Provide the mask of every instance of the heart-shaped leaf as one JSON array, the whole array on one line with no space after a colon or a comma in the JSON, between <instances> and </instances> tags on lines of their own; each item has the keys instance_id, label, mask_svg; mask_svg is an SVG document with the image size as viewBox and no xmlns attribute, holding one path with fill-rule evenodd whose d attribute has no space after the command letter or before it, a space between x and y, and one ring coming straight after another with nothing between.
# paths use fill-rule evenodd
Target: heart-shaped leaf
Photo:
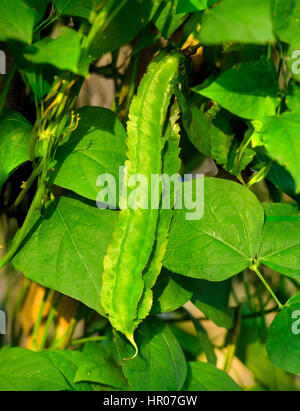
<instances>
[{"instance_id":1,"label":"heart-shaped leaf","mask_svg":"<svg viewBox=\"0 0 300 411\"><path fill-rule=\"evenodd\" d=\"M60 371L55 367L51 361L44 356L42 352L34 352L18 347L16 348L5 348L0 351L0 391L63 391L70 390L70 386Z\"/></svg>"},{"instance_id":2,"label":"heart-shaped leaf","mask_svg":"<svg viewBox=\"0 0 300 411\"><path fill-rule=\"evenodd\" d=\"M300 374L300 292L296 296L289 300L285 307L283 309L277 316L271 325L269 337L267 341L267 352L272 362L280 368L291 373Z\"/></svg>"},{"instance_id":3,"label":"heart-shaped leaf","mask_svg":"<svg viewBox=\"0 0 300 411\"><path fill-rule=\"evenodd\" d=\"M81 118L77 129L73 132L71 136L59 149L56 156L57 164L54 171L54 183L62 187L69 189L86 198L96 201L98 193L101 189L97 184L98 176L106 174L110 174L115 177L118 198L119 167L125 164L126 158L126 139L127 135L124 128L113 112L105 108L93 107L85 107L77 111Z\"/></svg>"},{"instance_id":4,"label":"heart-shaped leaf","mask_svg":"<svg viewBox=\"0 0 300 411\"><path fill-rule=\"evenodd\" d=\"M139 348L138 356L134 359L123 362L123 371L133 389L135 390L152 391L158 390L163 391L176 391L181 389L186 378L187 368L184 356L180 346L169 328L155 317L148 317L137 330L136 337L136 341ZM130 358L134 354L134 350L130 343L120 334L116 334L116 341L119 354L121 360Z\"/></svg>"},{"instance_id":5,"label":"heart-shaped leaf","mask_svg":"<svg viewBox=\"0 0 300 411\"><path fill-rule=\"evenodd\" d=\"M194 221L186 220L187 209L176 210L169 236L169 242L164 261L165 267L176 273L196 278L205 279L211 281L222 281L235 275L250 266L258 251L263 228L264 218L263 208L256 197L249 189L231 181L211 178L205 178L204 191L204 215L202 219ZM195 185L195 180L183 184Z\"/></svg>"},{"instance_id":6,"label":"heart-shaped leaf","mask_svg":"<svg viewBox=\"0 0 300 411\"><path fill-rule=\"evenodd\" d=\"M261 262L274 270L291 278L300 278L300 212L296 207L286 204L271 204L264 204L266 215L266 220L264 228L262 246L259 254L259 258Z\"/></svg>"},{"instance_id":7,"label":"heart-shaped leaf","mask_svg":"<svg viewBox=\"0 0 300 411\"><path fill-rule=\"evenodd\" d=\"M0 121L0 136L1 134L0 143L0 192L3 185L11 173L18 167L29 160L29 151L28 149L32 127L29 121L24 118L23 115L18 112L10 110L6 112Z\"/></svg>"},{"instance_id":8,"label":"heart-shaped leaf","mask_svg":"<svg viewBox=\"0 0 300 411\"><path fill-rule=\"evenodd\" d=\"M278 88L278 82L276 69L272 61L267 61L263 59L258 62L252 63L242 63L227 70L223 73L212 83L204 89L199 86L195 87L194 91L215 101L221 106L236 115L248 119L263 119L269 115L274 115L278 102L277 98Z\"/></svg>"},{"instance_id":9,"label":"heart-shaped leaf","mask_svg":"<svg viewBox=\"0 0 300 411\"><path fill-rule=\"evenodd\" d=\"M183 389L187 391L242 391L240 387L223 371L218 369L213 365L208 363L198 362L189 362L188 365L188 376Z\"/></svg>"},{"instance_id":10,"label":"heart-shaped leaf","mask_svg":"<svg viewBox=\"0 0 300 411\"><path fill-rule=\"evenodd\" d=\"M299 125L299 113L291 113L287 112L279 116L275 116L269 117L266 121L261 132L262 133L265 145L268 151L269 156L287 169L295 180L296 186L296 192L300 193L300 156L299 133L300 128Z\"/></svg>"},{"instance_id":11,"label":"heart-shaped leaf","mask_svg":"<svg viewBox=\"0 0 300 411\"><path fill-rule=\"evenodd\" d=\"M16 268L24 273L26 277L46 287L51 288L78 300L101 313L100 295L102 274L102 261L106 253L115 222L119 213L108 210L100 210L95 206L88 205L80 201L65 197L61 197L48 205L40 218L37 218L24 241L23 246L13 259L12 263Z\"/></svg>"},{"instance_id":12,"label":"heart-shaped leaf","mask_svg":"<svg viewBox=\"0 0 300 411\"><path fill-rule=\"evenodd\" d=\"M241 2L238 0L227 0L221 2L213 8L206 11L202 23L202 28L200 32L200 41L205 44L220 44L224 42L229 41L250 44L265 44L265 43L274 41L271 12L271 5L270 0L244 0Z\"/></svg>"}]
</instances>

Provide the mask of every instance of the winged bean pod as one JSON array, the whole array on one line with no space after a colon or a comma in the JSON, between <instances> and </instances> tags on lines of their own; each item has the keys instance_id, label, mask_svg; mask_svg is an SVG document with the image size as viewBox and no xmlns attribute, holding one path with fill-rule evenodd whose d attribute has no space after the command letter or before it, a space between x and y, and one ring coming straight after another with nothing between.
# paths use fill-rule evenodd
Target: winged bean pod
<instances>
[{"instance_id":1,"label":"winged bean pod","mask_svg":"<svg viewBox=\"0 0 300 411\"><path fill-rule=\"evenodd\" d=\"M119 219L106 255L103 262L104 267L101 297L101 303L108 316L113 327L124 334L137 350L134 338L134 331L138 322L138 305L143 295L145 286L143 272L149 260L154 245L159 213L157 209L133 209L129 207L122 206L128 195L123 192L120 199L121 209ZM133 175L141 174L147 178L148 186L144 191L151 195L151 175L161 173L162 167L162 138L164 125L173 91L172 83L176 76L179 62L181 58L179 54L172 54L165 57L160 57L151 64L140 85L137 93L131 105L127 130L128 134L127 145L128 149L126 167L128 180ZM151 307L152 303L147 297L148 305L147 312Z\"/></svg>"}]
</instances>

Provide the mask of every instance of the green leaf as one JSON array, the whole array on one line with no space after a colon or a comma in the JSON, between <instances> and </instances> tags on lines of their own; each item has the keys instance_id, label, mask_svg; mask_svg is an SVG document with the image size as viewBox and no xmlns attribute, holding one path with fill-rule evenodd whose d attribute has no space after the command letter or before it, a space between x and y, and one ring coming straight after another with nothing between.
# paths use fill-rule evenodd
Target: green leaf
<instances>
[{"instance_id":1,"label":"green leaf","mask_svg":"<svg viewBox=\"0 0 300 411\"><path fill-rule=\"evenodd\" d=\"M273 162L272 166L266 178L279 190L289 195L292 199L297 199L297 195L295 193L295 182L291 175L286 169L275 162ZM267 163L270 159L266 154L265 148L256 148L256 161Z\"/></svg>"},{"instance_id":2,"label":"green leaf","mask_svg":"<svg viewBox=\"0 0 300 411\"><path fill-rule=\"evenodd\" d=\"M75 16L84 18L89 19L91 12L97 8L102 1L103 0L53 0L54 7L59 15Z\"/></svg>"},{"instance_id":3,"label":"green leaf","mask_svg":"<svg viewBox=\"0 0 300 411\"><path fill-rule=\"evenodd\" d=\"M37 65L48 64L53 66L61 70L69 70L77 74L84 74L87 78L88 74L88 67L85 68L84 73L79 67L79 61L81 53L80 38L76 31L67 27L63 27L59 36L55 40L49 37L45 37L24 50L24 58L28 61Z\"/></svg>"},{"instance_id":4,"label":"green leaf","mask_svg":"<svg viewBox=\"0 0 300 411\"><path fill-rule=\"evenodd\" d=\"M82 358L75 376L74 382L80 382L87 381L124 389L128 386L121 369L115 362L111 356L110 352L103 345L95 343L89 343L84 346L82 353Z\"/></svg>"},{"instance_id":5,"label":"green leaf","mask_svg":"<svg viewBox=\"0 0 300 411\"><path fill-rule=\"evenodd\" d=\"M213 365L208 363L198 362L188 362L188 375L183 390L188 391L243 391L224 371L218 369Z\"/></svg>"},{"instance_id":6,"label":"green leaf","mask_svg":"<svg viewBox=\"0 0 300 411\"><path fill-rule=\"evenodd\" d=\"M204 205L204 215L202 219L194 221L186 220L187 209L176 210L170 231L168 247L164 261L164 265L170 270L176 273L192 277L215 281L222 281L235 275L250 266L257 253L262 232L264 219L263 208L255 195L246 188L234 182L212 178L205 178L204 183L205 198ZM190 185L190 190L196 191L195 181L183 183Z\"/></svg>"},{"instance_id":7,"label":"green leaf","mask_svg":"<svg viewBox=\"0 0 300 411\"><path fill-rule=\"evenodd\" d=\"M50 0L24 0L24 1L30 8L35 14L35 21L36 23L41 20L44 16L46 12L48 4L49 4Z\"/></svg>"},{"instance_id":8,"label":"green leaf","mask_svg":"<svg viewBox=\"0 0 300 411\"><path fill-rule=\"evenodd\" d=\"M66 142L59 147L56 157L57 163L54 171L53 182L57 185L71 190L82 196L95 201L101 188L97 183L98 176L105 174L110 174L114 176L116 180L117 189L119 185L119 167L125 164L126 156L126 141L127 135L122 125L113 112L107 109L98 107L85 107L78 110L81 119L77 128ZM109 196L111 195L115 196L115 192L110 192L112 187L108 185ZM117 200L119 196L119 189L117 191Z\"/></svg>"},{"instance_id":9,"label":"green leaf","mask_svg":"<svg viewBox=\"0 0 300 411\"><path fill-rule=\"evenodd\" d=\"M266 216L266 218L263 235L262 245L259 256L259 260L264 264L278 272L292 278L300 278L300 212L296 207L286 204L271 204L264 204Z\"/></svg>"},{"instance_id":10,"label":"green leaf","mask_svg":"<svg viewBox=\"0 0 300 411\"><path fill-rule=\"evenodd\" d=\"M24 118L22 114L16 111L8 110L0 120L0 192L6 180L17 167L29 160L29 143L32 130L32 126L30 122Z\"/></svg>"},{"instance_id":11,"label":"green leaf","mask_svg":"<svg viewBox=\"0 0 300 411\"><path fill-rule=\"evenodd\" d=\"M152 309L152 314L166 313L169 312L174 311L182 306L191 299L193 294L191 282L191 279L183 277L179 275L174 274L170 272L164 268L159 276L156 284L153 290L153 299L154 301Z\"/></svg>"},{"instance_id":12,"label":"green leaf","mask_svg":"<svg viewBox=\"0 0 300 411\"><path fill-rule=\"evenodd\" d=\"M70 387L66 380L59 370L54 366L50 360L46 358L42 352L34 352L21 348L5 348L0 351L0 391L55 391L70 390Z\"/></svg>"},{"instance_id":13,"label":"green leaf","mask_svg":"<svg viewBox=\"0 0 300 411\"><path fill-rule=\"evenodd\" d=\"M229 159L230 159L228 163L225 168L228 171L232 174L236 176L240 176L243 170L245 170L248 165L252 162L256 154L256 152L248 147L246 149L242 144L237 150L230 153ZM233 166L230 160L233 158L230 156L233 156L234 162Z\"/></svg>"},{"instance_id":14,"label":"green leaf","mask_svg":"<svg viewBox=\"0 0 300 411\"><path fill-rule=\"evenodd\" d=\"M173 333L183 350L187 355L192 354L193 358L199 356L203 353L203 347L198 337L183 330L175 325L170 325L172 332Z\"/></svg>"},{"instance_id":15,"label":"green leaf","mask_svg":"<svg viewBox=\"0 0 300 411\"><path fill-rule=\"evenodd\" d=\"M225 134L211 122L208 116L201 111L198 107L191 103L187 102L186 103L180 98L180 102L183 112L182 121L188 137L192 143L199 151L199 152L208 157L215 159L218 164L225 165L227 162L231 144L233 137Z\"/></svg>"},{"instance_id":16,"label":"green leaf","mask_svg":"<svg viewBox=\"0 0 300 411\"><path fill-rule=\"evenodd\" d=\"M129 382L133 390L144 391L176 391L181 389L186 378L187 370L186 362L180 346L169 328L155 317L149 317L138 329L136 339L139 349L139 355L134 359L123 362L123 371ZM121 362L124 358L130 358L134 353L134 349L126 340L122 335L116 334L116 342Z\"/></svg>"},{"instance_id":17,"label":"green leaf","mask_svg":"<svg viewBox=\"0 0 300 411\"><path fill-rule=\"evenodd\" d=\"M178 0L177 11L177 13L186 13L195 12L206 9L207 8L218 2L218 0Z\"/></svg>"},{"instance_id":18,"label":"green leaf","mask_svg":"<svg viewBox=\"0 0 300 411\"><path fill-rule=\"evenodd\" d=\"M74 199L62 197L53 202L49 203L42 215L33 225L24 242L23 246L13 259L12 263L16 268L24 273L26 277L38 283L67 295L83 303L99 312L103 313L100 302L100 297L102 270L102 261L106 252L108 243L111 237L114 225L118 217L118 213L108 210L101 210Z\"/></svg>"},{"instance_id":19,"label":"green leaf","mask_svg":"<svg viewBox=\"0 0 300 411\"><path fill-rule=\"evenodd\" d=\"M255 340L255 329L248 327L249 342L242 339L240 340L241 349L245 352L245 356L241 359L243 363L253 374L257 382L264 387L271 391L295 391L295 382L292 375L288 374L273 364L267 355L265 343L262 343L259 339Z\"/></svg>"},{"instance_id":20,"label":"green leaf","mask_svg":"<svg viewBox=\"0 0 300 411\"><path fill-rule=\"evenodd\" d=\"M300 292L296 296L289 300L285 307L283 309L276 317L271 326L268 340L267 341L267 352L272 362L280 368L288 372L295 374L300 374L300 329L299 325L300 323L299 319L300 315Z\"/></svg>"},{"instance_id":21,"label":"green leaf","mask_svg":"<svg viewBox=\"0 0 300 411\"><path fill-rule=\"evenodd\" d=\"M242 142L235 138L231 147L229 156L228 157L228 161L225 168L228 171L232 174L239 177L240 181L242 178L241 172L253 161L256 155L256 151L248 147L250 143L250 136L252 140L251 142L254 146L254 140L255 138L252 133L252 129L248 129L244 136Z\"/></svg>"},{"instance_id":22,"label":"green leaf","mask_svg":"<svg viewBox=\"0 0 300 411\"><path fill-rule=\"evenodd\" d=\"M228 307L228 303L230 291L230 281L218 282L216 283L203 280L194 279L174 274L164 268L153 290L154 297L154 301L152 310L152 314L166 313L174 311L182 306L191 299L195 306L205 314L207 318L211 320L220 327L231 329L233 324L235 308Z\"/></svg>"},{"instance_id":23,"label":"green leaf","mask_svg":"<svg viewBox=\"0 0 300 411\"><path fill-rule=\"evenodd\" d=\"M298 0L277 0L274 9L274 23L275 29L280 40L286 43L290 44L287 54L286 63L287 61L287 67L289 71L297 81L300 81L299 66L300 32L300 4Z\"/></svg>"},{"instance_id":24,"label":"green leaf","mask_svg":"<svg viewBox=\"0 0 300 411\"><path fill-rule=\"evenodd\" d=\"M298 84L293 82L291 84L290 82L288 93L285 100L289 110L293 112L300 112L300 88Z\"/></svg>"},{"instance_id":25,"label":"green leaf","mask_svg":"<svg viewBox=\"0 0 300 411\"><path fill-rule=\"evenodd\" d=\"M39 100L43 99L46 95L50 92L53 81L53 71L56 69L50 70L48 65L46 70L45 67L39 66L40 67L34 66L36 67L30 67L28 70L24 71L30 87L35 97Z\"/></svg>"},{"instance_id":26,"label":"green leaf","mask_svg":"<svg viewBox=\"0 0 300 411\"><path fill-rule=\"evenodd\" d=\"M146 3L142 0L130 0L125 4L112 20L108 26L104 31L100 29L96 35L93 41L90 49L90 53L94 60L106 53L118 49L125 44L133 40L141 30L148 22L151 14L152 6L152 2L147 1Z\"/></svg>"},{"instance_id":27,"label":"green leaf","mask_svg":"<svg viewBox=\"0 0 300 411\"><path fill-rule=\"evenodd\" d=\"M216 365L217 358L214 351L215 347L209 339L207 333L198 320L194 319L194 324L200 324L195 327L197 333L197 337L189 332L185 332L181 327L171 326L172 331L185 353L191 358L190 353L194 359L201 356L203 358L202 354L205 354L208 362L214 365Z\"/></svg>"},{"instance_id":28,"label":"green leaf","mask_svg":"<svg viewBox=\"0 0 300 411\"><path fill-rule=\"evenodd\" d=\"M299 32L300 26L300 4L298 0L273 0L273 22L274 30L280 39L280 40L290 44L294 44L296 42L300 40Z\"/></svg>"},{"instance_id":29,"label":"green leaf","mask_svg":"<svg viewBox=\"0 0 300 411\"><path fill-rule=\"evenodd\" d=\"M165 0L161 1L153 0L160 5L159 6L153 18L153 22L159 30L164 38L167 39L182 25L187 16L185 13L178 14L177 8L178 6L178 0Z\"/></svg>"},{"instance_id":30,"label":"green leaf","mask_svg":"<svg viewBox=\"0 0 300 411\"><path fill-rule=\"evenodd\" d=\"M202 28L199 34L199 39L202 43L210 45L216 44L220 44L227 41L250 44L264 44L274 41L271 12L271 5L270 0L244 0L241 2L238 0L226 0L217 5L213 8L206 11L202 22Z\"/></svg>"},{"instance_id":31,"label":"green leaf","mask_svg":"<svg viewBox=\"0 0 300 411\"><path fill-rule=\"evenodd\" d=\"M220 327L231 329L233 325L235 308L228 307L228 303L231 287L231 282L227 280L227 281L215 283L203 280L194 280L193 285L194 294L192 300L196 307L204 313L207 318L211 320Z\"/></svg>"},{"instance_id":32,"label":"green leaf","mask_svg":"<svg viewBox=\"0 0 300 411\"><path fill-rule=\"evenodd\" d=\"M195 329L197 334L198 339L203 349L203 351L206 357L208 362L214 365L216 365L217 361L217 358L213 348L215 348L213 344L209 338L207 331L206 331L198 320L192 316L190 316L190 318Z\"/></svg>"},{"instance_id":33,"label":"green leaf","mask_svg":"<svg viewBox=\"0 0 300 411\"><path fill-rule=\"evenodd\" d=\"M296 192L300 193L300 148L298 135L300 130L299 123L299 114L295 113L285 113L280 116L274 116L267 119L264 124L262 131L265 145L268 151L269 156L287 169L295 180L296 186Z\"/></svg>"},{"instance_id":34,"label":"green leaf","mask_svg":"<svg viewBox=\"0 0 300 411\"><path fill-rule=\"evenodd\" d=\"M237 65L222 73L214 82L204 89L197 85L193 90L198 93L213 100L232 113L243 118L250 119L264 119L266 116L275 114L278 103L277 97L278 89L278 82L276 69L272 61L261 59L259 62L244 63Z\"/></svg>"},{"instance_id":35,"label":"green leaf","mask_svg":"<svg viewBox=\"0 0 300 411\"><path fill-rule=\"evenodd\" d=\"M296 200L300 196L295 194L295 182L291 175L285 168L274 162L272 165L271 169L267 176L267 179L273 183L275 187L276 187L281 191L287 194L292 198Z\"/></svg>"},{"instance_id":36,"label":"green leaf","mask_svg":"<svg viewBox=\"0 0 300 411\"><path fill-rule=\"evenodd\" d=\"M33 10L29 8L25 1L19 0L1 0L0 5L0 13L1 17L0 26L0 41L18 41L30 44L32 40L33 31L35 19L35 14Z\"/></svg>"},{"instance_id":37,"label":"green leaf","mask_svg":"<svg viewBox=\"0 0 300 411\"><path fill-rule=\"evenodd\" d=\"M44 357L45 358L49 359L54 366L60 371L69 384L71 389L74 391L91 391L91 387L89 383L83 382L78 383L74 382L76 372L78 368L81 364L84 357L81 352L72 350L62 350L58 351L52 350L46 350L42 352Z\"/></svg>"}]
</instances>

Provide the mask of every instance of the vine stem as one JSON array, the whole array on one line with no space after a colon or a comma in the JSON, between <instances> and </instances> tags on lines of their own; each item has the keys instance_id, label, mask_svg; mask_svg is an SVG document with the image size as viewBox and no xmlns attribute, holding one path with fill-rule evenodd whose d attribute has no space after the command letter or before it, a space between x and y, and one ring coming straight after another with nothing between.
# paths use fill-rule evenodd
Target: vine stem
<instances>
[{"instance_id":1,"label":"vine stem","mask_svg":"<svg viewBox=\"0 0 300 411\"><path fill-rule=\"evenodd\" d=\"M100 11L100 13L95 20L95 21L92 22L92 26L90 31L88 35L84 40L83 43L83 47L87 49L89 49L97 33L101 28L102 32L108 27L111 22L121 9L125 6L128 1L129 0L121 0L119 4L114 8L113 9L114 3L115 2L111 1L111 6L108 1L109 6L108 7L110 14L109 16L105 10L102 15Z\"/></svg>"},{"instance_id":2,"label":"vine stem","mask_svg":"<svg viewBox=\"0 0 300 411\"><path fill-rule=\"evenodd\" d=\"M15 201L15 202L11 207L10 209L14 209L20 205L28 191L31 187L35 180L38 176L42 170L43 166L42 161L33 171L31 175L27 181L26 180L25 185L23 189Z\"/></svg>"},{"instance_id":3,"label":"vine stem","mask_svg":"<svg viewBox=\"0 0 300 411\"><path fill-rule=\"evenodd\" d=\"M232 362L235 356L236 348L237 341L240 334L241 321L242 317L242 313L241 304L236 310L234 327L233 328L229 333L229 342L227 348L227 353L225 359L223 370L228 373L230 371L232 364Z\"/></svg>"},{"instance_id":4,"label":"vine stem","mask_svg":"<svg viewBox=\"0 0 300 411\"><path fill-rule=\"evenodd\" d=\"M36 207L38 203L37 199L41 197L37 195L36 195L35 199L34 199L32 204L21 229L18 231L10 249L0 262L0 270L11 260L18 250L24 238L31 223L33 217L36 211Z\"/></svg>"},{"instance_id":5,"label":"vine stem","mask_svg":"<svg viewBox=\"0 0 300 411\"><path fill-rule=\"evenodd\" d=\"M126 104L124 112L124 116L127 120L131 102L134 95L136 84L137 75L139 64L140 58L140 54L138 54L134 59L132 72L130 81L130 85L128 93L127 98Z\"/></svg>"},{"instance_id":6,"label":"vine stem","mask_svg":"<svg viewBox=\"0 0 300 411\"><path fill-rule=\"evenodd\" d=\"M28 213L22 226L17 233L12 243L11 247L3 258L0 262L0 270L12 259L18 250L24 239L32 222L34 216L36 212L40 208L45 190L45 179L47 171L47 158L42 162L43 166L42 169L43 169L40 181L41 181L39 187L30 207Z\"/></svg>"},{"instance_id":7,"label":"vine stem","mask_svg":"<svg viewBox=\"0 0 300 411\"><path fill-rule=\"evenodd\" d=\"M188 318L192 322L197 334L198 340L200 343L202 347L202 349L205 355L208 362L214 365L216 364L217 360L216 356L214 352L214 346L211 352L209 351L211 350L207 349L207 345L205 341L206 338L208 338L205 330L202 326L201 324L187 309L183 308L183 309L186 314Z\"/></svg>"},{"instance_id":8,"label":"vine stem","mask_svg":"<svg viewBox=\"0 0 300 411\"><path fill-rule=\"evenodd\" d=\"M93 336L95 337L90 337L73 340L71 342L71 346L82 345L89 342L95 342L104 341L108 339L108 337L104 336Z\"/></svg>"},{"instance_id":9,"label":"vine stem","mask_svg":"<svg viewBox=\"0 0 300 411\"><path fill-rule=\"evenodd\" d=\"M251 319L267 315L275 312L278 311L278 307L276 305L275 307L270 309L266 310L259 311L251 314L247 314L242 316L243 319Z\"/></svg>"},{"instance_id":10,"label":"vine stem","mask_svg":"<svg viewBox=\"0 0 300 411\"><path fill-rule=\"evenodd\" d=\"M35 33L40 30L44 30L46 28L51 24L58 20L59 18L59 16L57 15L55 16L51 15L45 20L37 26L34 29L34 33Z\"/></svg>"},{"instance_id":11,"label":"vine stem","mask_svg":"<svg viewBox=\"0 0 300 411\"><path fill-rule=\"evenodd\" d=\"M258 265L253 264L250 268L251 270L255 272L262 282L271 295L274 300L278 306L279 310L282 310L284 307L276 296L275 294L263 276L259 270L257 266Z\"/></svg>"}]
</instances>

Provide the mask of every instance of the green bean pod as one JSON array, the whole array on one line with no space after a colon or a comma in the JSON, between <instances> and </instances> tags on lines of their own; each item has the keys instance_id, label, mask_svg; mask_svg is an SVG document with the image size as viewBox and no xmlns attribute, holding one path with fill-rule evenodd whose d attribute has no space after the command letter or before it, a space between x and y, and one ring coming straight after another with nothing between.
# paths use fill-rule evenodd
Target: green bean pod
<instances>
[{"instance_id":1,"label":"green bean pod","mask_svg":"<svg viewBox=\"0 0 300 411\"><path fill-rule=\"evenodd\" d=\"M159 213L159 209L151 209L149 203L151 199L151 176L162 172L162 160L163 130L173 91L173 82L177 75L177 70L181 57L178 53L160 57L150 64L147 72L141 82L137 94L134 98L130 108L127 130L128 134L127 145L128 149L126 167L128 180L133 176L139 174L146 177L148 185L143 187L143 195L148 194L148 209L139 208L135 209L123 206L127 200L127 192L122 192L120 200L121 208L113 236L103 263L104 267L101 297L101 303L113 327L125 335L137 350L134 338L134 332L139 320L139 304L145 292L145 284L143 273L151 256L155 241ZM150 311L152 303L149 299L149 290L145 301L147 306L145 313ZM132 193L129 187L128 194Z\"/></svg>"}]
</instances>

